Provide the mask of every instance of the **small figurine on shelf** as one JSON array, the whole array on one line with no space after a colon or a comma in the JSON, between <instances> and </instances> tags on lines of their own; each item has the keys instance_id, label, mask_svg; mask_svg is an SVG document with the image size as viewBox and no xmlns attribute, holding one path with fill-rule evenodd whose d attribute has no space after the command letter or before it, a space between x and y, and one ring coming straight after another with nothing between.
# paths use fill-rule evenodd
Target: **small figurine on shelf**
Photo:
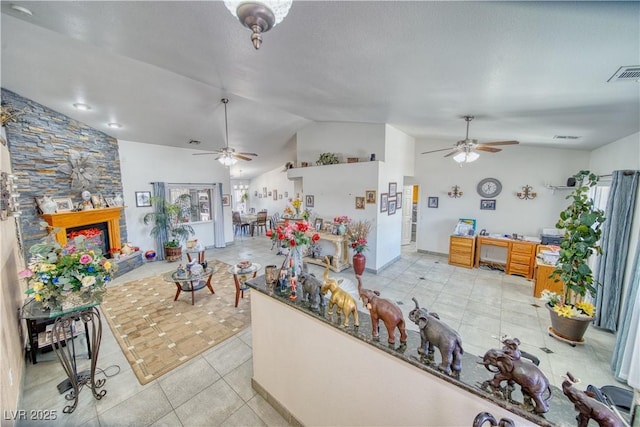
<instances>
[{"instance_id":1,"label":"small figurine on shelf","mask_svg":"<svg viewBox=\"0 0 640 427\"><path fill-rule=\"evenodd\" d=\"M176 276L179 278L186 278L187 276L187 271L183 265L181 264L177 267L176 272Z\"/></svg>"},{"instance_id":2,"label":"small figurine on shelf","mask_svg":"<svg viewBox=\"0 0 640 427\"><path fill-rule=\"evenodd\" d=\"M297 278L294 274L294 276L292 276L290 280L291 290L291 294L289 298L292 300L298 299L297 298L296 290L297 288Z\"/></svg>"}]
</instances>

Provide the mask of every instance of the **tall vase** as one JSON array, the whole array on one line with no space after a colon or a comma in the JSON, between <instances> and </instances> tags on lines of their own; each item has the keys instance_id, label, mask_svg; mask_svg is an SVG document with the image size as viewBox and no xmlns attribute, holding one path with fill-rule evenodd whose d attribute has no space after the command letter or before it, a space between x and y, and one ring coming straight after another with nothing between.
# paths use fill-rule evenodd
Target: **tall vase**
<instances>
[{"instance_id":1,"label":"tall vase","mask_svg":"<svg viewBox=\"0 0 640 427\"><path fill-rule=\"evenodd\" d=\"M363 253L358 252L353 255L353 267L355 274L359 276L362 275L365 269L366 262L366 258Z\"/></svg>"},{"instance_id":2,"label":"tall vase","mask_svg":"<svg viewBox=\"0 0 640 427\"><path fill-rule=\"evenodd\" d=\"M346 226L344 224L340 224L338 227L338 234L340 235L344 235L346 232Z\"/></svg>"}]
</instances>

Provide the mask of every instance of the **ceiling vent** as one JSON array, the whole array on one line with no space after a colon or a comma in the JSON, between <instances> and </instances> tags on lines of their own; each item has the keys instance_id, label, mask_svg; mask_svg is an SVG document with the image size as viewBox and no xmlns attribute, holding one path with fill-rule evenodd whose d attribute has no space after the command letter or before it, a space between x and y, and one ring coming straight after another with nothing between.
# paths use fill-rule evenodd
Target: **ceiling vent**
<instances>
[{"instance_id":1,"label":"ceiling vent","mask_svg":"<svg viewBox=\"0 0 640 427\"><path fill-rule=\"evenodd\" d=\"M201 144L201 141L192 139L188 141L188 144L194 145L198 145Z\"/></svg>"},{"instance_id":2,"label":"ceiling vent","mask_svg":"<svg viewBox=\"0 0 640 427\"><path fill-rule=\"evenodd\" d=\"M632 81L636 82L640 81L640 64L635 66L624 66L619 68L607 82L613 82Z\"/></svg>"},{"instance_id":3,"label":"ceiling vent","mask_svg":"<svg viewBox=\"0 0 640 427\"><path fill-rule=\"evenodd\" d=\"M556 135L552 138L554 139L571 140L576 140L580 138L579 136L563 135Z\"/></svg>"}]
</instances>

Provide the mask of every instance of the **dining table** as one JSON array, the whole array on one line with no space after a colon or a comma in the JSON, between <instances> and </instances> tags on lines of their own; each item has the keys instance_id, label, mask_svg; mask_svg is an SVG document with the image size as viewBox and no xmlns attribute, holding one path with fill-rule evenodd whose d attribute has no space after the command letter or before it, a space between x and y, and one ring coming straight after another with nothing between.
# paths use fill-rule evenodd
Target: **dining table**
<instances>
[{"instance_id":1,"label":"dining table","mask_svg":"<svg viewBox=\"0 0 640 427\"><path fill-rule=\"evenodd\" d=\"M253 237L255 224L257 220L257 215L248 213L246 214L241 214L241 220L242 224L249 224L249 228L251 236Z\"/></svg>"}]
</instances>

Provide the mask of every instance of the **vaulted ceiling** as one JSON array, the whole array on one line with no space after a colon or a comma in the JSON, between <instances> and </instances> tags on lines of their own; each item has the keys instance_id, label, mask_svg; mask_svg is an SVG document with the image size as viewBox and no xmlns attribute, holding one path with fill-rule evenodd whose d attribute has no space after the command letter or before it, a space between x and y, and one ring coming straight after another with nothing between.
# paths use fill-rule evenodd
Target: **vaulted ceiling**
<instances>
[{"instance_id":1,"label":"vaulted ceiling","mask_svg":"<svg viewBox=\"0 0 640 427\"><path fill-rule=\"evenodd\" d=\"M258 158L232 167L233 178L249 178L293 159L294 133L311 122L387 123L427 143L433 149L449 147L466 135L462 115L475 115L469 136L482 142L509 139L519 140L520 144L590 150L640 131L640 84L636 81L606 82L621 66L640 65L640 2L496 2L295 1L286 19L264 35L262 48L254 50L249 33L219 1L78 1L2 2L2 86L123 140L208 150L224 147L224 111L219 99L228 97L229 145L237 150L257 152ZM93 109L79 112L71 104L85 102ZM12 5L27 7L32 15L15 10ZM112 121L123 125L114 131L105 125ZM556 139L556 135L579 137L575 139ZM189 145L189 140L200 140L201 145Z\"/></svg>"}]
</instances>

